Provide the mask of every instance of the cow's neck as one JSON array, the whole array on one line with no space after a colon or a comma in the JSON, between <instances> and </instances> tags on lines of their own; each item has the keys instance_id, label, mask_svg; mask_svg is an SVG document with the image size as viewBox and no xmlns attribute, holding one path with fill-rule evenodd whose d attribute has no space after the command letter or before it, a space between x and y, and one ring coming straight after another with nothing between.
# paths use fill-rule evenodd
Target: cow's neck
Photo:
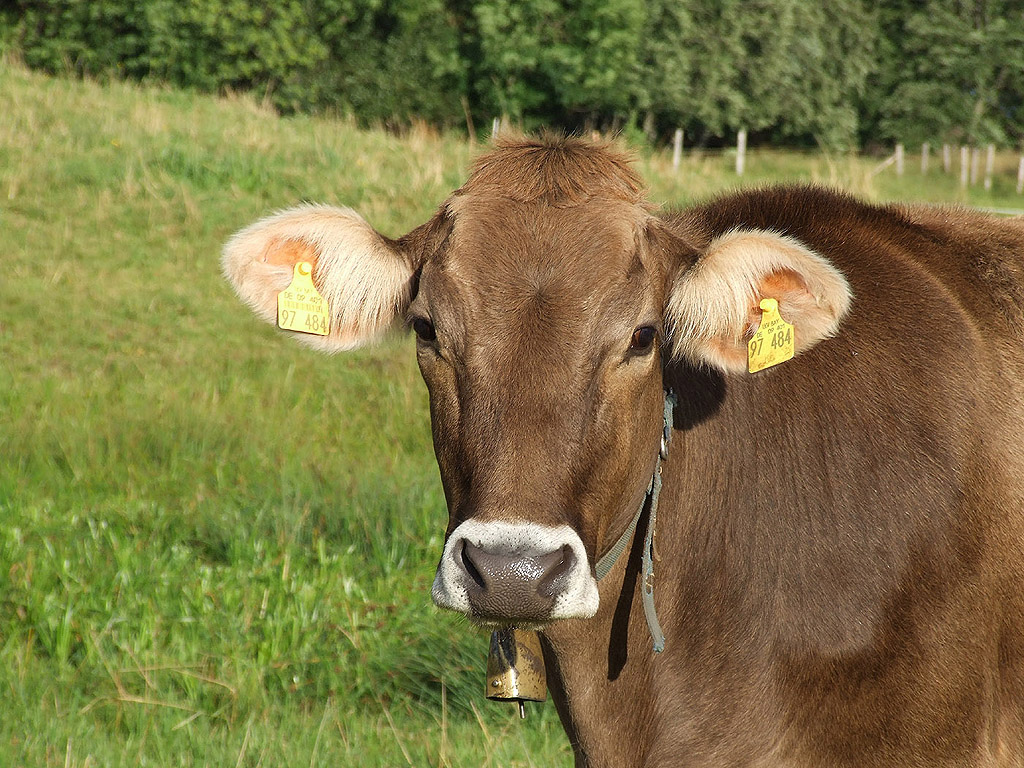
<instances>
[{"instance_id":1,"label":"cow's neck","mask_svg":"<svg viewBox=\"0 0 1024 768\"><path fill-rule=\"evenodd\" d=\"M665 638L660 625L654 600L653 545L662 480L662 463L667 457L671 438L676 398L670 389L664 392L663 425L661 440L655 468L644 499L631 521L615 543L596 563L595 572L598 581L603 580L614 567L633 538L640 520L644 519L644 544L642 552L642 578L641 589L644 613L653 643L653 651L659 653L664 650Z\"/></svg>"},{"instance_id":2,"label":"cow's neck","mask_svg":"<svg viewBox=\"0 0 1024 768\"><path fill-rule=\"evenodd\" d=\"M668 455L676 397L666 390L662 439L656 466L643 503L614 545L598 561L595 570L600 583L601 601L597 615L591 619L557 622L541 634L552 696L577 755L577 765L638 765L643 759L640 745L652 743L645 735L652 722L652 660L666 643L656 614L653 593L653 565L652 550L664 461ZM615 733L631 733L630 740L610 738L606 723L616 721Z\"/></svg>"},{"instance_id":3,"label":"cow's neck","mask_svg":"<svg viewBox=\"0 0 1024 768\"><path fill-rule=\"evenodd\" d=\"M652 649L651 634L643 619L641 584L644 537L637 535L601 583L601 602L597 615L590 619L557 622L543 631L542 637L549 688L563 724L577 753L577 766L642 765L641 745L650 743L648 731L653 721L654 692L653 681L655 653ZM614 734L631 734L629 739L616 738ZM615 723L615 729L607 728L610 721Z\"/></svg>"}]
</instances>

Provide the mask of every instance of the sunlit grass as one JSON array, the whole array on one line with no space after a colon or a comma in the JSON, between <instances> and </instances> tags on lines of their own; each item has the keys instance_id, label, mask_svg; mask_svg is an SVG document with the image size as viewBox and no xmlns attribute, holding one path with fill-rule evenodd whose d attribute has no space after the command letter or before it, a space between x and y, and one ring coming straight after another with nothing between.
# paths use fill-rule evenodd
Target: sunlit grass
<instances>
[{"instance_id":1,"label":"sunlit grass","mask_svg":"<svg viewBox=\"0 0 1024 768\"><path fill-rule=\"evenodd\" d=\"M15 765L401 765L406 764L527 765L535 748L546 765L569 754L550 707L522 726L511 710L480 703L486 637L430 606L428 594L446 517L430 443L425 393L407 339L396 338L378 348L333 359L312 355L252 319L220 276L217 254L229 232L270 211L310 198L359 207L386 233L400 234L425 217L459 181L470 147L422 128L402 139L335 121L277 118L246 99L219 101L170 91L49 79L6 64L0 70L0 99L11 108L0 123L0 223L5 271L0 286L0 679L5 703L0 738Z\"/></svg>"},{"instance_id":2,"label":"sunlit grass","mask_svg":"<svg viewBox=\"0 0 1024 768\"><path fill-rule=\"evenodd\" d=\"M352 206L392 237L424 221L462 177L477 147L421 126L402 138L328 119L279 118L247 98L220 100L167 90L39 77L7 62L0 66L0 228L0 609L0 741L7 764L28 766L243 765L569 765L571 753L550 704L521 723L511 709L482 701L485 638L459 619L434 610L427 597L447 517L430 443L426 397L407 338L396 337L375 348L328 359L312 354L252 318L219 275L218 249L232 231L273 210L308 199ZM965 200L978 206L1017 207L1011 158L1004 156L991 194L975 186L963 199L954 175L874 172L880 159L757 150L750 154L743 184L792 179L832 184L875 199ZM657 201L684 203L738 185L731 154L687 151L677 174L667 151L638 150L639 164Z\"/></svg>"}]
</instances>

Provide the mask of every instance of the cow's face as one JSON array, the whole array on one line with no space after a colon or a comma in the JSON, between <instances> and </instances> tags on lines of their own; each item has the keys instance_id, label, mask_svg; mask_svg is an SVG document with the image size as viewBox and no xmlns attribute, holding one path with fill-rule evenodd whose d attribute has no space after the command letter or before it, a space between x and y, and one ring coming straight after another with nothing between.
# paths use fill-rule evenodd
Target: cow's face
<instances>
[{"instance_id":1,"label":"cow's face","mask_svg":"<svg viewBox=\"0 0 1024 768\"><path fill-rule=\"evenodd\" d=\"M480 159L467 184L450 198L431 221L395 242L382 237L350 210L307 206L270 217L237 234L225 249L224 267L242 297L270 321L276 316L276 294L288 284L295 261L311 261L314 280L332 307L332 336L307 340L328 350L349 349L403 319L416 333L418 362L430 394L434 443L450 514L448 533L433 589L434 602L485 623L532 623L594 615L599 602L594 563L614 545L642 504L656 464L662 425L662 356L670 333L674 350L695 363L734 373L744 370L746 340L759 321L758 301L769 290L790 320L800 318L799 350L830 334L850 301L844 280L823 259L792 240L768 232L745 232L696 246L652 216L641 195L639 181L618 154L578 142L516 142Z\"/></svg>"},{"instance_id":2,"label":"cow's face","mask_svg":"<svg viewBox=\"0 0 1024 768\"><path fill-rule=\"evenodd\" d=\"M448 535L432 593L436 603L485 621L540 621L593 614L599 601L592 565L623 531L644 498L660 443L662 402L661 367L665 266L648 245L649 214L627 200L592 199L558 208L543 200L521 201L465 193L450 201L451 230L443 247L424 264L416 296L407 313L416 336L419 365L430 392L434 444L450 512Z\"/></svg>"}]
</instances>

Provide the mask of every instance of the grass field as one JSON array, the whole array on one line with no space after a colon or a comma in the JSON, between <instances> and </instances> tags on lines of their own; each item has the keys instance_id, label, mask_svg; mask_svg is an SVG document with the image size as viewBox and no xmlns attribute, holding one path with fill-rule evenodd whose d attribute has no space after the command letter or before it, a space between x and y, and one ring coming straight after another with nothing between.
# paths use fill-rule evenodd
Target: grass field
<instances>
[{"instance_id":1,"label":"grass field","mask_svg":"<svg viewBox=\"0 0 1024 768\"><path fill-rule=\"evenodd\" d=\"M218 273L219 246L233 230L270 211L308 199L354 206L389 236L421 223L461 180L473 146L420 128L401 138L331 120L277 117L246 98L220 100L172 91L46 78L4 61L0 66L0 239L3 273L0 279L0 766L558 766L572 759L550 703L525 720L481 698L486 636L430 606L428 594L447 516L430 445L426 395L415 367L412 340L397 336L380 347L333 358L318 357L260 324L240 305ZM839 185L875 199L957 200L955 178L871 172L879 160L763 151L750 154L746 183L795 178ZM666 152L639 152L655 200L681 203L736 184L728 154L688 154L677 176ZM1008 155L991 193L972 188L970 204L1020 208Z\"/></svg>"}]
</instances>

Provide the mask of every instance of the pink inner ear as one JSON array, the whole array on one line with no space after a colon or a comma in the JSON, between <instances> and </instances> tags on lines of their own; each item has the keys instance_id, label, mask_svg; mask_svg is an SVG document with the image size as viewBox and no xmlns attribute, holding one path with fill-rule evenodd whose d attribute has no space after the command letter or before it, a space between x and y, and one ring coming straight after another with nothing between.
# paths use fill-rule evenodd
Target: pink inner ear
<instances>
[{"instance_id":1,"label":"pink inner ear","mask_svg":"<svg viewBox=\"0 0 1024 768\"><path fill-rule=\"evenodd\" d=\"M261 256L261 261L274 266L292 266L301 261L308 261L316 268L319 256L318 252L314 246L302 240L294 239L271 238L267 244Z\"/></svg>"},{"instance_id":2,"label":"pink inner ear","mask_svg":"<svg viewBox=\"0 0 1024 768\"><path fill-rule=\"evenodd\" d=\"M761 317L760 301L765 298L774 298L778 300L781 316L788 322L796 325L796 319L806 310L816 306L815 300L802 276L793 270L781 269L767 274L762 278L749 310L749 320L744 339L748 342L759 325Z\"/></svg>"},{"instance_id":3,"label":"pink inner ear","mask_svg":"<svg viewBox=\"0 0 1024 768\"><path fill-rule=\"evenodd\" d=\"M806 283L802 276L793 270L781 269L767 274L761 279L757 304L764 298L776 298L779 302L781 307L789 303L800 303L813 299Z\"/></svg>"}]
</instances>

